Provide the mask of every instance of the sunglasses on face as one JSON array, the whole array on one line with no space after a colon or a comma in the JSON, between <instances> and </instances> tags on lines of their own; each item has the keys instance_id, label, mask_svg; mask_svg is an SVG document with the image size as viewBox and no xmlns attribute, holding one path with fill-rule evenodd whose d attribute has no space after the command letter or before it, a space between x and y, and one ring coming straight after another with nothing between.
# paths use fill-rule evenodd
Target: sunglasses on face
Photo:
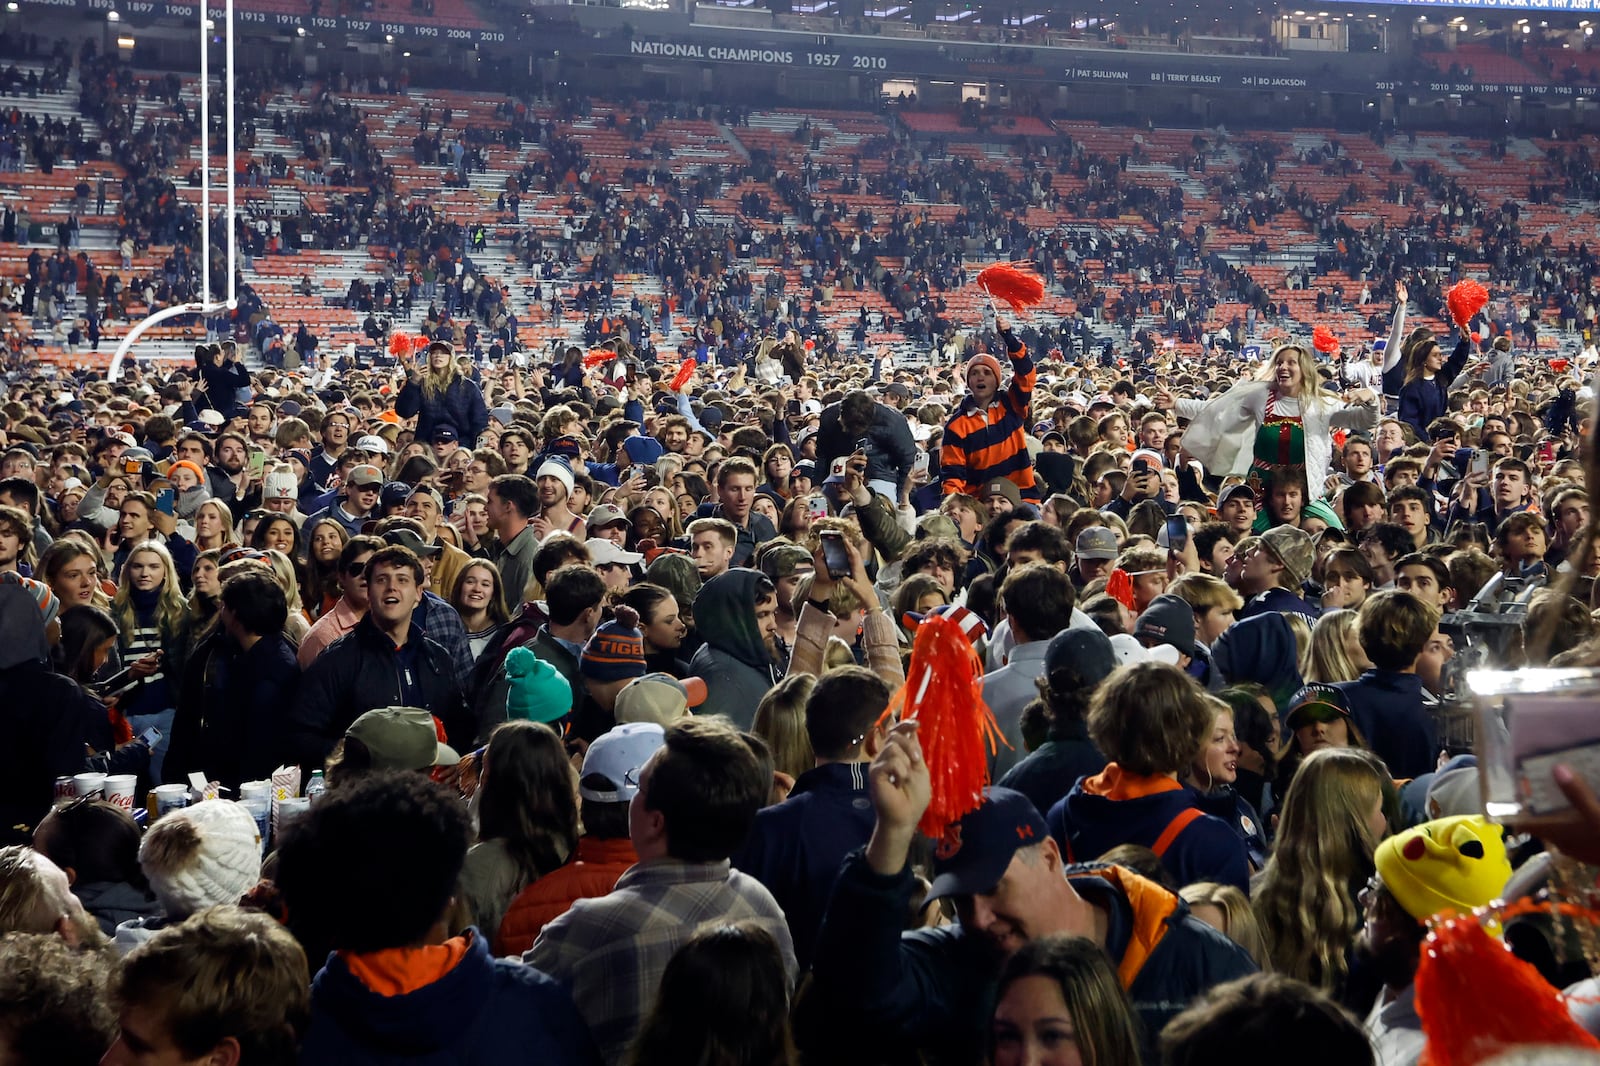
<instances>
[{"instance_id":1,"label":"sunglasses on face","mask_svg":"<svg viewBox=\"0 0 1600 1066\"><path fill-rule=\"evenodd\" d=\"M367 560L362 560L348 564L345 568L345 574L349 577L353 578L362 576L365 572L367 565Z\"/></svg>"}]
</instances>

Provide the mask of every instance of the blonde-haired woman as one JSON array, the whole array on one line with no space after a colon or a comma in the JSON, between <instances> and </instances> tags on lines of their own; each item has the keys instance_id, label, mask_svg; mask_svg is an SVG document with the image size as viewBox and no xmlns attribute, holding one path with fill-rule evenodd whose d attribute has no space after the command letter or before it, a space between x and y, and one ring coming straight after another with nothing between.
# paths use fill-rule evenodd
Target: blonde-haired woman
<instances>
[{"instance_id":1,"label":"blonde-haired woman","mask_svg":"<svg viewBox=\"0 0 1600 1066\"><path fill-rule=\"evenodd\" d=\"M768 745L776 772L789 778L782 790L785 796L799 777L816 766L816 760L805 724L805 707L817 678L808 674L791 674L767 692L758 705L751 731L762 738ZM782 797L775 797L771 802L780 802Z\"/></svg>"},{"instance_id":2,"label":"blonde-haired woman","mask_svg":"<svg viewBox=\"0 0 1600 1066\"><path fill-rule=\"evenodd\" d=\"M1283 799L1274 851L1253 894L1252 907L1263 932L1273 969L1339 996L1345 984L1363 915L1356 898L1374 871L1373 853L1388 831L1385 807L1386 772L1373 754L1344 747L1314 751L1301 765Z\"/></svg>"},{"instance_id":3,"label":"blonde-haired woman","mask_svg":"<svg viewBox=\"0 0 1600 1066\"><path fill-rule=\"evenodd\" d=\"M407 382L396 399L396 413L402 418L417 417L414 440L431 445L439 428L452 427L463 449L475 447L488 422L487 408L478 386L459 371L451 344L442 340L434 340L427 346L425 370L409 369Z\"/></svg>"},{"instance_id":4,"label":"blonde-haired woman","mask_svg":"<svg viewBox=\"0 0 1600 1066\"><path fill-rule=\"evenodd\" d=\"M193 515L194 543L197 552L219 551L233 544L233 519L231 511L225 503L216 499L206 499L198 505Z\"/></svg>"},{"instance_id":5,"label":"blonde-haired woman","mask_svg":"<svg viewBox=\"0 0 1600 1066\"><path fill-rule=\"evenodd\" d=\"M1311 632L1311 642L1302 673L1306 682L1336 683L1356 680L1364 670L1371 668L1372 664L1361 647L1358 634L1358 612L1346 608L1327 612L1318 618Z\"/></svg>"},{"instance_id":6,"label":"blonde-haired woman","mask_svg":"<svg viewBox=\"0 0 1600 1066\"><path fill-rule=\"evenodd\" d=\"M1331 463L1333 429L1368 432L1376 428L1380 416L1371 390L1359 389L1346 394L1356 405L1350 406L1321 392L1317 365L1308 346L1290 343L1279 347L1255 379L1246 379L1212 400L1176 399L1168 392L1157 393L1156 404L1190 420L1183 437L1183 447L1214 475L1245 475L1261 497L1273 471L1295 467L1305 472L1307 485L1320 495Z\"/></svg>"},{"instance_id":7,"label":"blonde-haired woman","mask_svg":"<svg viewBox=\"0 0 1600 1066\"><path fill-rule=\"evenodd\" d=\"M176 694L187 646L188 608L171 554L159 543L148 540L129 549L110 610L119 627L118 645L121 661L126 669L117 675L118 684L105 694L126 718L136 737L152 727L162 734L152 746L151 775L158 782L175 713Z\"/></svg>"},{"instance_id":8,"label":"blonde-haired woman","mask_svg":"<svg viewBox=\"0 0 1600 1066\"><path fill-rule=\"evenodd\" d=\"M309 630L311 624L301 599L299 574L296 565L290 555L275 548L267 548L263 553L270 565L277 583L284 592L287 605L287 617L283 632L286 638L296 649Z\"/></svg>"},{"instance_id":9,"label":"blonde-haired woman","mask_svg":"<svg viewBox=\"0 0 1600 1066\"><path fill-rule=\"evenodd\" d=\"M1178 895L1188 904L1192 915L1221 932L1246 952L1263 972L1270 972L1272 967L1262 932L1247 895L1233 886L1212 882L1198 882L1180 888Z\"/></svg>"}]
</instances>

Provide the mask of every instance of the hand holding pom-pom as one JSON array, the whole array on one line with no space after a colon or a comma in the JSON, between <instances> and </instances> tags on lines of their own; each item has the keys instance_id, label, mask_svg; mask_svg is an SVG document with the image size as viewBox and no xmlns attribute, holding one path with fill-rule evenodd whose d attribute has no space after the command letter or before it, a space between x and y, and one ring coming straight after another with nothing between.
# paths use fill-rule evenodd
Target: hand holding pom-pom
<instances>
[{"instance_id":1,"label":"hand holding pom-pom","mask_svg":"<svg viewBox=\"0 0 1600 1066\"><path fill-rule=\"evenodd\" d=\"M1014 311L1020 312L1043 301L1045 293L1044 283L1036 276L1007 263L990 265L979 272L975 282L991 299L1002 301L1010 305Z\"/></svg>"},{"instance_id":2,"label":"hand holding pom-pom","mask_svg":"<svg viewBox=\"0 0 1600 1066\"><path fill-rule=\"evenodd\" d=\"M1477 280L1467 279L1451 287L1446 294L1446 305L1457 328L1464 328L1488 303L1489 293Z\"/></svg>"}]
</instances>

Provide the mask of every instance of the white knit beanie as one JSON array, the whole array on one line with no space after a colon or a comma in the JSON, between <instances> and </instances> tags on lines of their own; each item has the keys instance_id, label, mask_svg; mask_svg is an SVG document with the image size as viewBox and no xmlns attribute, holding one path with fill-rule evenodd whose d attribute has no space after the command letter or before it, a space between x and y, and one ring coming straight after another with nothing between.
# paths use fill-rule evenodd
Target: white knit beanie
<instances>
[{"instance_id":1,"label":"white knit beanie","mask_svg":"<svg viewBox=\"0 0 1600 1066\"><path fill-rule=\"evenodd\" d=\"M235 903L259 881L261 865L261 839L254 816L237 802L211 799L164 815L146 834L139 849L139 864L168 917L179 920L213 905Z\"/></svg>"},{"instance_id":2,"label":"white knit beanie","mask_svg":"<svg viewBox=\"0 0 1600 1066\"><path fill-rule=\"evenodd\" d=\"M298 499L298 481L291 471L279 470L266 475L263 484L263 501L282 499Z\"/></svg>"}]
</instances>

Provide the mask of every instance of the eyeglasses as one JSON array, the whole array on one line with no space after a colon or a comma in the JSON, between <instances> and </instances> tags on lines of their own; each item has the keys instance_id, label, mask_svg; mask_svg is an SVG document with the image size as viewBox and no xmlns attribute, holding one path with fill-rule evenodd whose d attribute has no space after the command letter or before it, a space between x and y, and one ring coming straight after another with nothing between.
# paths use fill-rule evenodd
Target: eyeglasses
<instances>
[{"instance_id":1,"label":"eyeglasses","mask_svg":"<svg viewBox=\"0 0 1600 1066\"><path fill-rule=\"evenodd\" d=\"M346 566L344 571L346 575L352 578L362 576L365 572L368 560L364 559L350 563Z\"/></svg>"}]
</instances>

